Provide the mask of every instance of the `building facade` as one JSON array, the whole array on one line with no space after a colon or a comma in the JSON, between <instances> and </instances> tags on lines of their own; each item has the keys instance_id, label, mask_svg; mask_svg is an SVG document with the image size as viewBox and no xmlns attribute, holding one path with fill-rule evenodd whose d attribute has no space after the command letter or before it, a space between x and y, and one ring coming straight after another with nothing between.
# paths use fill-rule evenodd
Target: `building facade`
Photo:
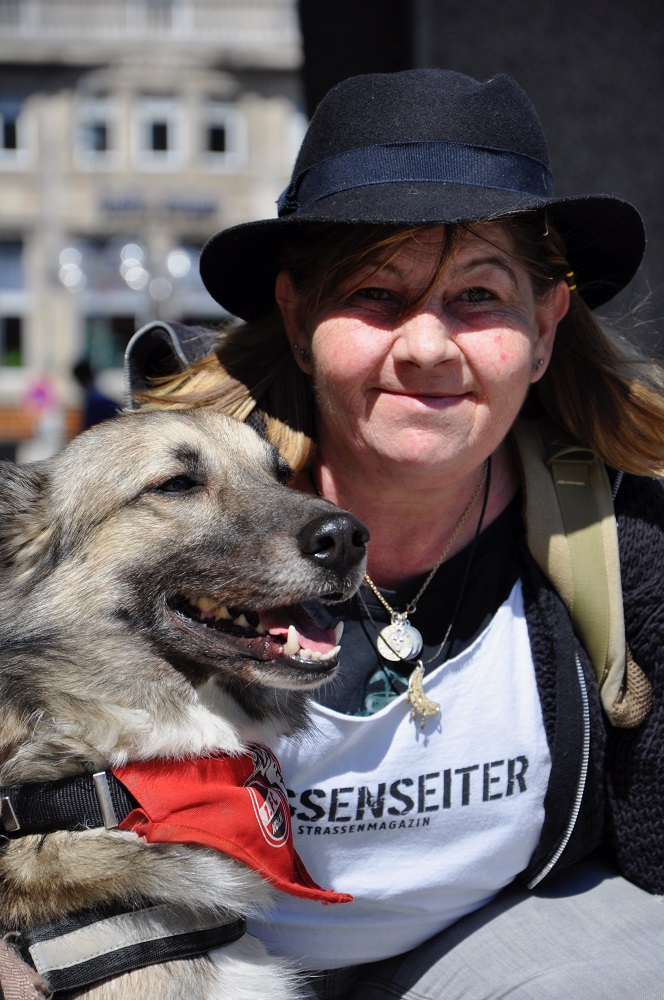
<instances>
[{"instance_id":1,"label":"building facade","mask_svg":"<svg viewBox=\"0 0 664 1000\"><path fill-rule=\"evenodd\" d=\"M29 459L52 449L75 431L81 391L70 376L73 364L87 358L107 393L121 399L121 357L130 334L152 318L217 324L224 316L203 288L198 275L198 255L203 242L217 229L276 213L275 199L286 185L305 122L299 84L300 42L295 0L0 0L0 447L5 454Z\"/></svg>"}]
</instances>

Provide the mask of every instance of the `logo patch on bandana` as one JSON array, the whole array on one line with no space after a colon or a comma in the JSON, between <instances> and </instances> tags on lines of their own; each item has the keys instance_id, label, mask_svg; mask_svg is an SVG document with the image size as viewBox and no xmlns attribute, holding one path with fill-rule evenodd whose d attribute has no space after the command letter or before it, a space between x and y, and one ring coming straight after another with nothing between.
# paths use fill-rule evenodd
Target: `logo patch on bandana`
<instances>
[{"instance_id":1,"label":"logo patch on bandana","mask_svg":"<svg viewBox=\"0 0 664 1000\"><path fill-rule=\"evenodd\" d=\"M248 752L253 759L255 770L245 783L262 835L270 846L280 848L287 844L291 835L290 809L284 786L283 780L277 760L266 747L252 746Z\"/></svg>"}]
</instances>

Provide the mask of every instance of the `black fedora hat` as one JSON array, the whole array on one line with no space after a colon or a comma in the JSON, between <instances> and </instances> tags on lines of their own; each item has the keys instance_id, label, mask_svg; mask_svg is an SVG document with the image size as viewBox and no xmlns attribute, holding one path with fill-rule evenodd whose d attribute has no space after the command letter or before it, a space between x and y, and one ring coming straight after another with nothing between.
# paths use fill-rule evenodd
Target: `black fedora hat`
<instances>
[{"instance_id":1,"label":"black fedora hat","mask_svg":"<svg viewBox=\"0 0 664 1000\"><path fill-rule=\"evenodd\" d=\"M569 262L575 273L578 290L591 308L602 305L628 284L636 272L646 247L642 219L632 204L611 195L584 195L556 199L544 131L529 97L512 78L501 73L483 84L465 75L442 69L416 69L397 73L357 75L334 86L322 100L312 118L293 171L291 183L278 201L278 217L236 226L214 235L203 248L200 265L202 278L210 294L231 313L245 319L259 318L273 307L279 248L293 234L310 223L419 225L477 221L544 208L566 241Z\"/></svg>"}]
</instances>

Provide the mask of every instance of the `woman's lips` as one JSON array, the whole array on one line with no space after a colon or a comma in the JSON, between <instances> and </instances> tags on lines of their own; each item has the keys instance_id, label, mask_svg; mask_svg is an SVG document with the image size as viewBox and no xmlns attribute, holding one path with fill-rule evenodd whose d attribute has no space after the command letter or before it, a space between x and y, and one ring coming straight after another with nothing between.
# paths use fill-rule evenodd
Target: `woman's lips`
<instances>
[{"instance_id":1,"label":"woman's lips","mask_svg":"<svg viewBox=\"0 0 664 1000\"><path fill-rule=\"evenodd\" d=\"M396 390L392 389L378 389L379 393L405 400L411 400L421 405L431 408L440 409L457 404L466 400L471 396L471 392L463 392L459 393L418 389L407 390L403 389Z\"/></svg>"}]
</instances>

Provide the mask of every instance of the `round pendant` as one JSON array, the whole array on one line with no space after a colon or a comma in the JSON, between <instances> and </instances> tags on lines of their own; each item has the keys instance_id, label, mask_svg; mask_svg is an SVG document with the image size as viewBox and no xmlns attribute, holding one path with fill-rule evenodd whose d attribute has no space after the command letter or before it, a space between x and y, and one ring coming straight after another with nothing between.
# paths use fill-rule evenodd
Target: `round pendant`
<instances>
[{"instance_id":1,"label":"round pendant","mask_svg":"<svg viewBox=\"0 0 664 1000\"><path fill-rule=\"evenodd\" d=\"M388 625L382 628L377 637L377 648L381 656L390 661L408 660L417 657L422 649L423 641L420 632L405 618L401 620L394 620Z\"/></svg>"}]
</instances>

